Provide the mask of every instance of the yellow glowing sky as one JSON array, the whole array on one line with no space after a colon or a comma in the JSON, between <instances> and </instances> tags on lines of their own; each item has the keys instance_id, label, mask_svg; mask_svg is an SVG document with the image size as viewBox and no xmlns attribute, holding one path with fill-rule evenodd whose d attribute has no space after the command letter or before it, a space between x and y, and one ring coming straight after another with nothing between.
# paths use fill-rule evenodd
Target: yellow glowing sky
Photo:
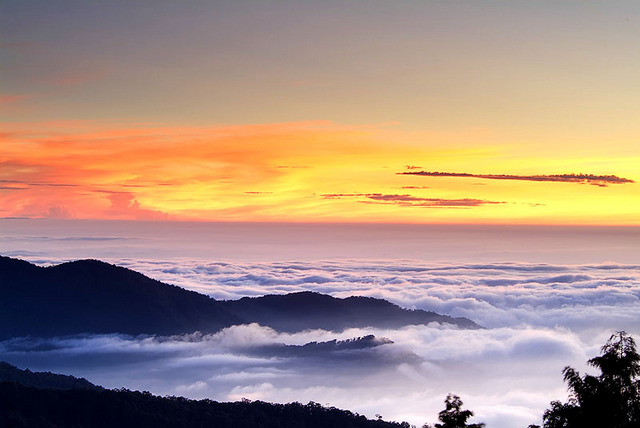
<instances>
[{"instance_id":1,"label":"yellow glowing sky","mask_svg":"<svg viewBox=\"0 0 640 428\"><path fill-rule=\"evenodd\" d=\"M79 2L66 0L41 6L10 0L0 5L0 101L2 125L0 136L0 217L243 221L586 224L640 224L640 3L630 2L411 1L207 2Z\"/></svg>"}]
</instances>

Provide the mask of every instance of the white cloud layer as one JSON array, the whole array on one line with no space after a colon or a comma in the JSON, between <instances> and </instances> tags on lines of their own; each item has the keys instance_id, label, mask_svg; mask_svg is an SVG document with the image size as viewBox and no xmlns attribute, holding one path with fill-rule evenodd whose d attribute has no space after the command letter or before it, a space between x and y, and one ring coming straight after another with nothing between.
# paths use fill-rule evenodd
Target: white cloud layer
<instances>
[{"instance_id":1,"label":"white cloud layer","mask_svg":"<svg viewBox=\"0 0 640 428\"><path fill-rule=\"evenodd\" d=\"M418 308L456 316L466 316L488 328L481 330L459 330L444 326L412 326L397 330L353 329L338 333L319 330L286 335L256 324L233 327L211 335L194 334L174 337L130 337L115 335L63 338L49 340L17 339L0 343L0 355L9 361L32 370L49 370L78 375L105 386L147 390L155 393L222 400L253 399L282 402L314 401L363 413L371 417L378 413L391 420L406 420L419 426L426 421L434 422L446 393L454 392L490 427L516 428L539 422L543 411L551 400L566 398L561 372L567 364L584 371L586 360L595 355L612 331L623 329L640 337L637 315L640 310L640 271L638 266L610 264L564 265L513 263L489 264L432 264L409 260L240 263L164 262L153 260L110 260L166 282L202 292L219 299L312 290L338 296L360 295L384 298L408 308ZM299 347L307 343L350 339L371 334L392 340L370 348L300 351Z\"/></svg>"},{"instance_id":2,"label":"white cloud layer","mask_svg":"<svg viewBox=\"0 0 640 428\"><path fill-rule=\"evenodd\" d=\"M404 234L401 241L371 240L364 231L359 241L341 254L340 241L334 243L336 258L325 257L329 249L313 250L317 242L304 236L271 258L238 257L250 242L259 242L264 252L280 244L269 235L233 240L230 234L216 240L201 232L202 241L180 242L179 237L126 232L92 238L89 222L85 231L61 232L49 227L31 235L6 232L0 246L3 255L18 256L43 264L90 256L133 269L163 281L223 299L311 290L341 297L356 295L383 298L407 308L417 308L454 316L465 316L488 328L481 330L459 330L437 325L408 327L397 330L353 329L338 334L320 330L286 335L258 325L233 327L211 335L194 334L174 337L133 337L113 335L58 338L49 340L19 339L0 342L0 358L33 370L46 370L77 375L104 386L148 390L154 393L223 400L246 398L280 402L313 401L359 412L370 417L380 413L386 419L405 420L420 427L425 422L435 422L447 393L456 393L488 428L518 428L541 422L542 413L551 400L567 397L561 371L566 364L593 373L585 364L614 330L625 330L640 340L640 265L633 261L634 235L618 233L607 242L621 251L608 253L599 240L589 247L572 234L561 235L565 246L536 245L527 251L525 241L506 245L496 242L485 244L486 233L479 240L438 238L445 248L442 258L431 257L415 251L434 242ZM371 335L393 341L359 349L299 348L306 343L349 339ZM216 247L221 255L229 242L236 257L212 257L207 248ZM310 261L308 254L325 256L323 261ZM384 256L386 243L393 257ZM309 258L296 258L297 252Z\"/></svg>"},{"instance_id":3,"label":"white cloud layer","mask_svg":"<svg viewBox=\"0 0 640 428\"><path fill-rule=\"evenodd\" d=\"M226 329L216 334L163 337L135 337L109 335L46 339L14 339L0 343L0 352L8 361L33 370L52 370L84 377L108 387L127 387L167 395L182 395L195 398L207 397L223 401L245 398L279 402L312 401L353 410L373 417L377 412L387 418L420 424L435 418L447 393L456 392L489 426L521 427L537 421L549 400L565 396L560 371L568 362L579 367L594 350L594 343L584 341L567 329L501 328L472 331L433 326L414 326L396 330L351 329L339 334L320 330L293 334L279 334L268 328L254 324ZM390 338L393 342L369 348L283 355L264 345L283 346L336 339L343 340L367 335Z\"/></svg>"},{"instance_id":4,"label":"white cloud layer","mask_svg":"<svg viewBox=\"0 0 640 428\"><path fill-rule=\"evenodd\" d=\"M635 315L640 307L640 266L616 264L560 265L520 263L474 264L430 264L416 260L295 262L291 263L199 263L195 262L165 263L123 260L119 263L161 280L207 294L217 299L235 299L245 296L286 293L311 290L339 297L357 295L383 298L404 307L429 310L448 315L468 317L486 327L536 326L550 328L561 326L580 332L607 329L631 329L637 324Z\"/></svg>"}]
</instances>

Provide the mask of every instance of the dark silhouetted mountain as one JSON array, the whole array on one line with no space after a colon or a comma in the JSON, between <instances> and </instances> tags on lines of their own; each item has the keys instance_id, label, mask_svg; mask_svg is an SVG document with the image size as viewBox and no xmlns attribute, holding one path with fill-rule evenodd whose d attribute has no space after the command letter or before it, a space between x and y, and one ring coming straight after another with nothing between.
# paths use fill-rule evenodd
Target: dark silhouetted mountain
<instances>
[{"instance_id":1,"label":"dark silhouetted mountain","mask_svg":"<svg viewBox=\"0 0 640 428\"><path fill-rule=\"evenodd\" d=\"M81 260L48 267L39 267L26 262L0 256L0 338L23 336L54 336L84 333L158 334L163 335L178 334L197 330L209 332L244 321L227 311L223 304L201 294L157 281L131 270L95 260Z\"/></svg>"},{"instance_id":2,"label":"dark silhouetted mountain","mask_svg":"<svg viewBox=\"0 0 640 428\"><path fill-rule=\"evenodd\" d=\"M70 376L35 373L0 363L0 372L11 372L19 372L18 378L7 382L0 378L0 426L20 428L47 427L110 427L197 428L201 427L232 428L281 428L285 427L308 428L323 428L327 427L346 428L408 428L409 424L372 420L346 410L327 408L312 402L306 405L298 403L278 404L246 400L230 403L221 403L209 400L191 400L181 397L159 397L146 392L124 390L108 390ZM68 382L75 382L85 387L85 382L92 387L70 388L60 387ZM51 388L42 386L50 383Z\"/></svg>"},{"instance_id":3,"label":"dark silhouetted mountain","mask_svg":"<svg viewBox=\"0 0 640 428\"><path fill-rule=\"evenodd\" d=\"M389 338L378 338L372 334L367 336L344 340L335 340L320 342L309 342L303 345L272 344L253 348L249 351L259 356L292 357L320 357L325 359L331 357L354 359L359 357L369 359L371 359L371 355L368 351L383 345L394 343Z\"/></svg>"},{"instance_id":4,"label":"dark silhouetted mountain","mask_svg":"<svg viewBox=\"0 0 640 428\"><path fill-rule=\"evenodd\" d=\"M11 382L18 383L25 386L43 389L65 390L74 389L83 389L100 390L104 388L95 385L83 378L77 378L73 376L56 374L49 372L32 372L28 369L22 370L6 362L0 361L0 382Z\"/></svg>"},{"instance_id":5,"label":"dark silhouetted mountain","mask_svg":"<svg viewBox=\"0 0 640 428\"><path fill-rule=\"evenodd\" d=\"M421 310L407 310L385 300L368 297L351 297L342 299L314 292L300 292L283 295L270 295L254 298L245 297L236 301L228 301L228 306L235 314L263 325L268 325L279 331L291 332L309 329L325 329L339 331L351 327L364 327L397 328L408 325L419 325L434 322L454 324L464 328L479 328L477 324L465 318L455 318Z\"/></svg>"},{"instance_id":6,"label":"dark silhouetted mountain","mask_svg":"<svg viewBox=\"0 0 640 428\"><path fill-rule=\"evenodd\" d=\"M315 328L331 330L342 330L349 327L372 327L395 328L407 325L435 322L454 324L463 328L479 328L473 321L462 318L454 318L420 310L405 310L385 300L361 297L341 299L316 293L308 292L240 299L236 301L218 301L207 296L157 281L131 270L95 260L81 260L48 267L40 267L24 261L0 256L0 339L23 336L49 337L85 333L108 333L172 335L200 331L205 333L218 331L224 327L255 322L282 331L292 332Z\"/></svg>"}]
</instances>

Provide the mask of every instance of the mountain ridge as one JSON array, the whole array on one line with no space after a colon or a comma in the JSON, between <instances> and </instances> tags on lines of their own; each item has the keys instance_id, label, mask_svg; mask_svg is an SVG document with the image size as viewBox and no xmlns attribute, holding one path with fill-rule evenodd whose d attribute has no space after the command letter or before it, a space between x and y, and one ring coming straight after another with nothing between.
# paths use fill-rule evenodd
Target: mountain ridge
<instances>
[{"instance_id":1,"label":"mountain ridge","mask_svg":"<svg viewBox=\"0 0 640 428\"><path fill-rule=\"evenodd\" d=\"M46 267L37 266L23 260L0 256L0 339L23 336L57 336L87 333L107 333L173 335L199 331L209 333L234 325L256 323L286 332L320 329L339 331L352 327L398 328L403 326L435 322L451 324L463 328L481 328L467 318L456 318L420 310L407 310L385 300L366 297L351 297L342 299L311 291L258 297L245 297L238 300L220 301L199 293L161 282L129 269L93 259L79 260Z\"/></svg>"},{"instance_id":2,"label":"mountain ridge","mask_svg":"<svg viewBox=\"0 0 640 428\"><path fill-rule=\"evenodd\" d=\"M34 372L28 369L22 370L11 364L4 361L0 361L0 382L10 382L19 384L28 387L43 389L62 390L79 389L102 390L103 388L90 382L84 378L78 378L70 375L56 374L49 372Z\"/></svg>"},{"instance_id":3,"label":"mountain ridge","mask_svg":"<svg viewBox=\"0 0 640 428\"><path fill-rule=\"evenodd\" d=\"M325 407L313 402L304 405L297 402L282 404L245 400L234 402L219 402L207 399L195 400L172 396L161 397L147 392L132 391L127 389L106 389L80 378L47 372L34 372L23 370L5 362L0 363L0 426L20 428L37 427L113 427L186 428L203 427L236 428L280 428L284 426L293 426L301 428L323 428L329 426L339 428L409 428L409 423L388 422L380 419L372 420L353 412L332 407Z\"/></svg>"}]
</instances>

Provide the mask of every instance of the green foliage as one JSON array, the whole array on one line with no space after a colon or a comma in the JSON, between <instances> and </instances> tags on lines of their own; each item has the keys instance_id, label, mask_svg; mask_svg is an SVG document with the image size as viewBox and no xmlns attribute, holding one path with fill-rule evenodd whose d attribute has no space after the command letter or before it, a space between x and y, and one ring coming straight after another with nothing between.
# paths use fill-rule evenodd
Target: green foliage
<instances>
[{"instance_id":1,"label":"green foliage","mask_svg":"<svg viewBox=\"0 0 640 428\"><path fill-rule=\"evenodd\" d=\"M588 364L600 370L600 376L582 375L572 367L565 367L563 374L571 394L567 404L556 401L551 402L551 408L546 410L543 416L543 428L603 428L640 428L640 355L636 350L636 343L632 337L622 331L613 334L601 349L601 355L588 360Z\"/></svg>"}]
</instances>

